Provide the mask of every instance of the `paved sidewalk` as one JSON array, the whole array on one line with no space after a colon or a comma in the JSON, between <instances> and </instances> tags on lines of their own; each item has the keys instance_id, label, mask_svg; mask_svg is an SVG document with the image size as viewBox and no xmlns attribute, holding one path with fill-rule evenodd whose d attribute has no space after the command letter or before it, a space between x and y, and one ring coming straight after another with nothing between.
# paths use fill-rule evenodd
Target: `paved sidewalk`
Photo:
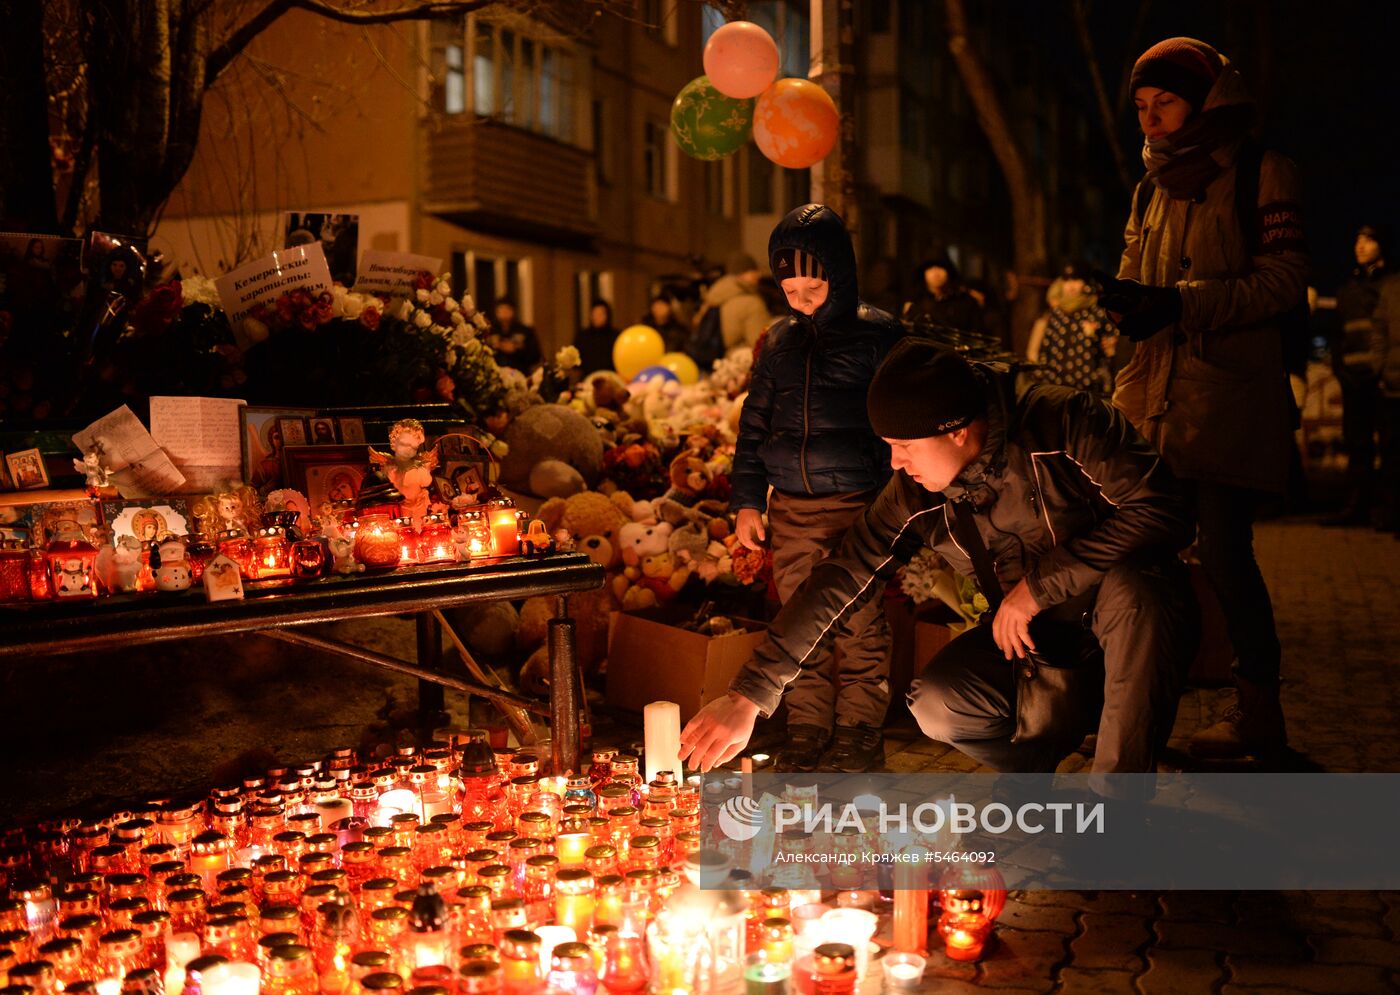
<instances>
[{"instance_id":1,"label":"paved sidewalk","mask_svg":"<svg viewBox=\"0 0 1400 995\"><path fill-rule=\"evenodd\" d=\"M961 966L937 954L930 958L926 991L943 995L987 991L1184 995L1188 993L1380 993L1400 991L1400 893L1202 892L1145 893L1015 892L998 924L999 947L979 964ZM1400 541L1368 530L1330 530L1304 521L1261 524L1256 547L1271 590L1284 654L1284 706L1299 770L1400 772L1400 665L1400 602ZM894 771L956 771L977 769L965 756L909 734L889 740L886 764ZM1230 699L1216 690L1191 690L1183 699L1171 743L1180 750L1194 730L1215 720ZM1083 766L1084 758L1074 757L1062 770Z\"/></svg>"}]
</instances>

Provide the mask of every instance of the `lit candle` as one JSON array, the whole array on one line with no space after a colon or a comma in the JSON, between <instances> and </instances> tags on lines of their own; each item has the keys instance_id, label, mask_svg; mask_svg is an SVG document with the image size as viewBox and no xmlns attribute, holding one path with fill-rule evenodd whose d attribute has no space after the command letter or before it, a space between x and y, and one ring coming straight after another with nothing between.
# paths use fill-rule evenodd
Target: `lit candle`
<instances>
[{"instance_id":1,"label":"lit candle","mask_svg":"<svg viewBox=\"0 0 1400 995\"><path fill-rule=\"evenodd\" d=\"M746 995L787 995L791 969L790 964L770 962L762 953L754 953L747 956L744 977Z\"/></svg>"},{"instance_id":2,"label":"lit candle","mask_svg":"<svg viewBox=\"0 0 1400 995\"><path fill-rule=\"evenodd\" d=\"M557 836L555 842L556 852L561 866L572 866L585 864L586 852L592 844L591 834L587 832L564 832Z\"/></svg>"},{"instance_id":3,"label":"lit candle","mask_svg":"<svg viewBox=\"0 0 1400 995\"><path fill-rule=\"evenodd\" d=\"M878 917L872 912L851 908L838 908L824 914L819 921L818 929L825 934L824 942L837 942L850 944L855 949L857 980L864 979L869 963L869 945L878 923Z\"/></svg>"},{"instance_id":4,"label":"lit candle","mask_svg":"<svg viewBox=\"0 0 1400 995\"><path fill-rule=\"evenodd\" d=\"M329 831L335 831L336 822L353 817L353 802L346 798L336 798L332 800L317 802L316 808L321 817L321 824Z\"/></svg>"},{"instance_id":5,"label":"lit candle","mask_svg":"<svg viewBox=\"0 0 1400 995\"><path fill-rule=\"evenodd\" d=\"M892 989L918 989L926 966L926 959L918 954L892 951L885 956L882 962L885 987Z\"/></svg>"},{"instance_id":6,"label":"lit candle","mask_svg":"<svg viewBox=\"0 0 1400 995\"><path fill-rule=\"evenodd\" d=\"M548 925L535 928L534 933L540 938L540 960L542 973L548 973L554 948L560 944L576 942L577 934L573 928L559 925Z\"/></svg>"},{"instance_id":7,"label":"lit candle","mask_svg":"<svg viewBox=\"0 0 1400 995\"><path fill-rule=\"evenodd\" d=\"M678 704L667 701L658 701L647 704L644 708L644 727L646 778L647 783L656 780L658 772L664 770L673 771L678 781L683 775L679 754L680 744L680 710Z\"/></svg>"},{"instance_id":8,"label":"lit candle","mask_svg":"<svg viewBox=\"0 0 1400 995\"><path fill-rule=\"evenodd\" d=\"M927 949L929 928L928 923L928 906L930 893L927 887L927 867L922 864L901 863L896 865L894 873L892 944L896 952L919 953Z\"/></svg>"},{"instance_id":9,"label":"lit candle","mask_svg":"<svg viewBox=\"0 0 1400 995\"><path fill-rule=\"evenodd\" d=\"M513 507L494 508L490 513L490 523L494 552L496 556L516 555L519 550L519 530L517 514Z\"/></svg>"},{"instance_id":10,"label":"lit candle","mask_svg":"<svg viewBox=\"0 0 1400 995\"><path fill-rule=\"evenodd\" d=\"M412 790L405 788L387 790L380 796L373 820L374 824L380 826L388 826L393 816L409 813L421 816L418 797Z\"/></svg>"},{"instance_id":11,"label":"lit candle","mask_svg":"<svg viewBox=\"0 0 1400 995\"><path fill-rule=\"evenodd\" d=\"M960 961L975 961L981 959L986 941L991 932L991 920L979 913L945 913L939 920L939 930L945 941L945 953L949 959Z\"/></svg>"},{"instance_id":12,"label":"lit candle","mask_svg":"<svg viewBox=\"0 0 1400 995\"><path fill-rule=\"evenodd\" d=\"M560 925L573 929L577 935L587 935L593 926L596 906L595 883L591 874L584 868L559 869L556 875L555 885L556 889L554 919Z\"/></svg>"},{"instance_id":13,"label":"lit candle","mask_svg":"<svg viewBox=\"0 0 1400 995\"><path fill-rule=\"evenodd\" d=\"M260 988L260 971L255 964L243 962L230 962L213 965L202 973L202 995L258 995Z\"/></svg>"}]
</instances>

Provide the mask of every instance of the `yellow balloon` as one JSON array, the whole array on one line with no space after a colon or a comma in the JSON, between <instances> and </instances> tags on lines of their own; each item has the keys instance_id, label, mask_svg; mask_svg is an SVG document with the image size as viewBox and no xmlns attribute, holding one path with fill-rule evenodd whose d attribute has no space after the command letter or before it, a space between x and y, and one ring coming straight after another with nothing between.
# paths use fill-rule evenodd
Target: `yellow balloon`
<instances>
[{"instance_id":1,"label":"yellow balloon","mask_svg":"<svg viewBox=\"0 0 1400 995\"><path fill-rule=\"evenodd\" d=\"M613 348L613 357L615 369L624 381L630 382L639 372L647 367L658 364L665 352L664 340L656 330L647 325L637 324L624 329L616 337Z\"/></svg>"},{"instance_id":2,"label":"yellow balloon","mask_svg":"<svg viewBox=\"0 0 1400 995\"><path fill-rule=\"evenodd\" d=\"M681 384L686 385L694 384L698 381L700 374L699 368L692 358L683 352L670 352L663 355L658 363L675 374Z\"/></svg>"}]
</instances>

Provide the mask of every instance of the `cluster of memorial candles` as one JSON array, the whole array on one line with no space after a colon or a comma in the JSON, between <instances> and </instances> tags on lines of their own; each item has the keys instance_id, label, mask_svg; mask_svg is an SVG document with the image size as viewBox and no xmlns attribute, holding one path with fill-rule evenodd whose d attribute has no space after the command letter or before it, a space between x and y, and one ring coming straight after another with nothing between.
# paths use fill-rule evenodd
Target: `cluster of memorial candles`
<instances>
[{"instance_id":1,"label":"cluster of memorial candles","mask_svg":"<svg viewBox=\"0 0 1400 995\"><path fill-rule=\"evenodd\" d=\"M360 765L351 750L216 791L197 805L163 800L100 822L52 824L4 835L0 857L0 962L0 995L451 995L615 992L714 995L840 995L852 992L869 968L878 891L836 890L832 904L822 904L821 889L748 888L730 857L700 830L701 783L664 770L644 785L636 755L597 749L586 775L541 776L536 757L472 740L401 752L385 761ZM915 988L924 973L930 891L894 890L895 944L879 961L885 988ZM938 928L951 958L978 959L1006 893L944 890ZM698 888L702 869L734 888Z\"/></svg>"}]
</instances>

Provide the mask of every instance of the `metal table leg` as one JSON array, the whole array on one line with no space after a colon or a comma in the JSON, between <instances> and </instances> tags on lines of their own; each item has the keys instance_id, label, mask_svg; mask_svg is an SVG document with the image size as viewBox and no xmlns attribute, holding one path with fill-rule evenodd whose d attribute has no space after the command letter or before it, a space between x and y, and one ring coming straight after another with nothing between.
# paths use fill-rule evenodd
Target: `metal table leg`
<instances>
[{"instance_id":1,"label":"metal table leg","mask_svg":"<svg viewBox=\"0 0 1400 995\"><path fill-rule=\"evenodd\" d=\"M567 775L580 771L580 733L578 721L578 707L579 693L576 662L575 623L567 614L567 597L561 596L557 598L556 617L548 622L548 647L551 679L550 697L552 757L555 773Z\"/></svg>"},{"instance_id":2,"label":"metal table leg","mask_svg":"<svg viewBox=\"0 0 1400 995\"><path fill-rule=\"evenodd\" d=\"M431 612L418 612L415 617L417 636L417 662L420 668L436 673L441 672L441 632L437 621ZM424 741L429 739L433 730L446 723L444 688L441 684L419 678L418 703L419 724Z\"/></svg>"}]
</instances>

